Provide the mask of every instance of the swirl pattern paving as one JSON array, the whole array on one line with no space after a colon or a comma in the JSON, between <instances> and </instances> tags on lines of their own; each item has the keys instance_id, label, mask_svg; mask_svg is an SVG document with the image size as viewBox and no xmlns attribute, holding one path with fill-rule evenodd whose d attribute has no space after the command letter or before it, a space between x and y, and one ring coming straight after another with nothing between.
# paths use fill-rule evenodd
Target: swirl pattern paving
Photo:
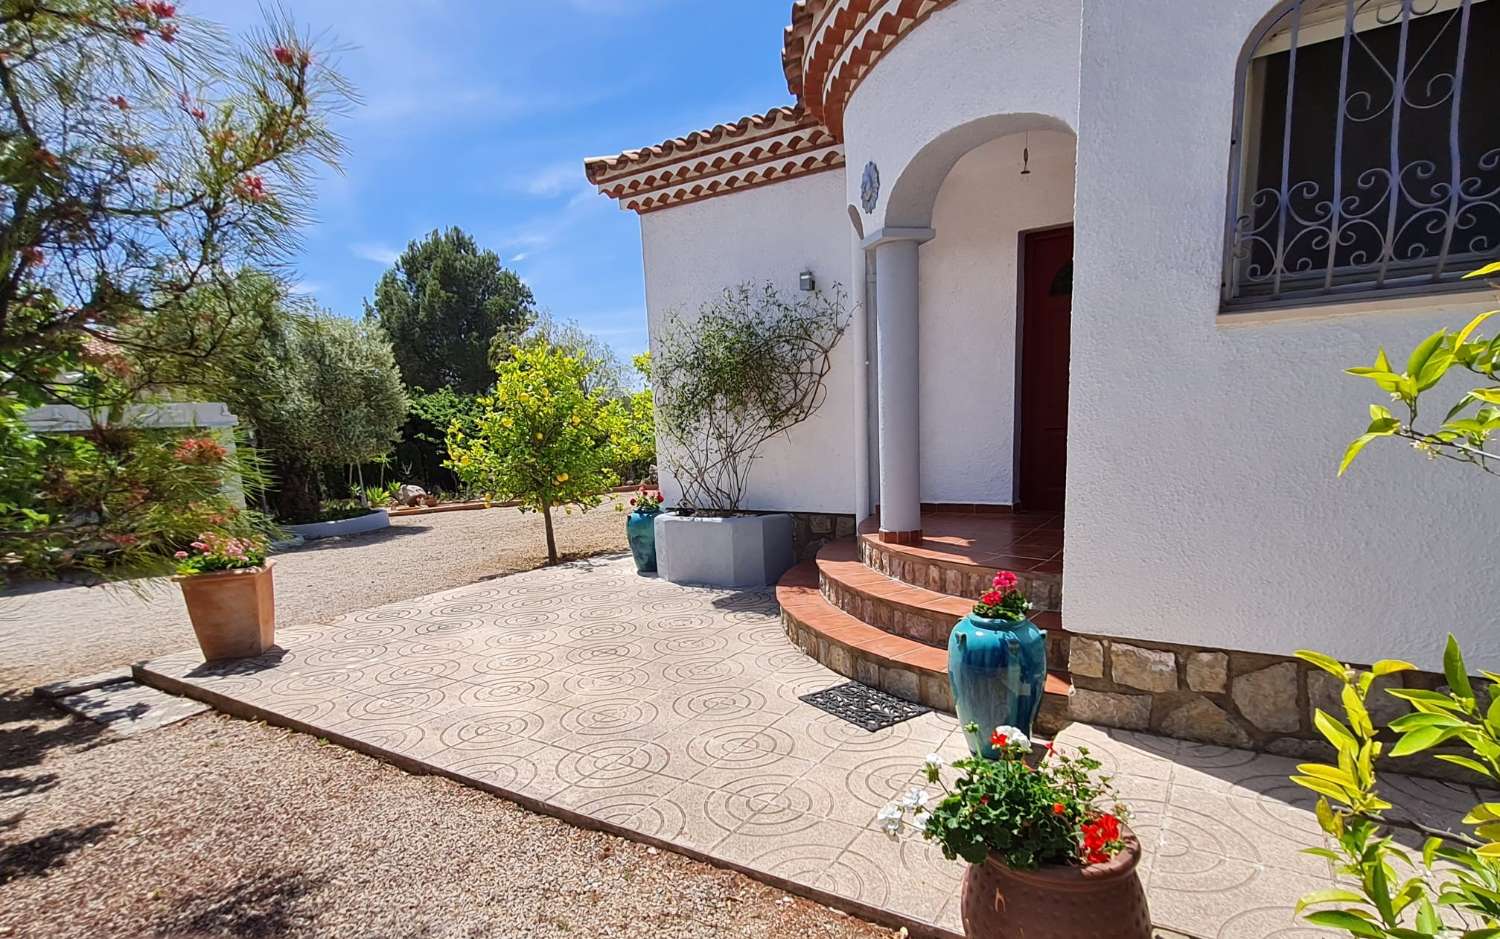
<instances>
[{"instance_id":1,"label":"swirl pattern paving","mask_svg":"<svg viewBox=\"0 0 1500 939\"><path fill-rule=\"evenodd\" d=\"M637 575L628 557L523 574L349 615L333 628L298 630L277 650L251 662L206 665L194 654L171 655L144 666L148 681L240 714L292 727L602 827L732 864L846 909L871 908L930 933L957 934L961 869L920 839L892 842L879 831L875 816L885 804L924 782L918 770L929 753L949 761L967 753L952 717L933 712L872 734L798 701L798 696L845 682L805 656L784 637L770 591L726 591L681 587ZM1115 774L1146 847L1145 875L1154 917L1164 927L1214 939L1312 936L1291 915L1297 897L1332 880L1323 862L1298 853L1319 838L1309 802L1285 781L1294 763L1275 757L1074 725L1058 739L1063 747L1085 746ZM1395 777L1390 788L1427 823L1447 825L1475 800L1472 790Z\"/></svg>"}]
</instances>

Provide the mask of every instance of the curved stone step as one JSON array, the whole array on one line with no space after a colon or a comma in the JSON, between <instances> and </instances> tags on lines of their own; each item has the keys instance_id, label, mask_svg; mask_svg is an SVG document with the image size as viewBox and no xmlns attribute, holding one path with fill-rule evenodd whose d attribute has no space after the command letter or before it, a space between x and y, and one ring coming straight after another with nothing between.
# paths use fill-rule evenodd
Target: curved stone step
<instances>
[{"instance_id":1,"label":"curved stone step","mask_svg":"<svg viewBox=\"0 0 1500 939\"><path fill-rule=\"evenodd\" d=\"M874 570L859 560L855 544L849 540L829 544L819 551L817 558L820 590L830 603L865 623L890 634L902 636L941 649L946 649L951 630L973 607L973 599L953 596L902 582ZM1031 620L1047 633L1049 662L1063 665L1067 662L1068 644L1060 613L1041 611L1032 613Z\"/></svg>"},{"instance_id":2,"label":"curved stone step","mask_svg":"<svg viewBox=\"0 0 1500 939\"><path fill-rule=\"evenodd\" d=\"M956 597L977 597L990 588L996 571L1004 569L1016 572L1023 588L1039 612L1060 612L1062 608L1062 561L985 554L983 561L970 551L932 539L926 539L919 545L902 545L880 541L877 521L871 518L861 526L858 541L859 560L875 571L912 586Z\"/></svg>"},{"instance_id":3,"label":"curved stone step","mask_svg":"<svg viewBox=\"0 0 1500 939\"><path fill-rule=\"evenodd\" d=\"M777 597L788 636L807 654L835 672L898 697L950 712L954 709L948 680L946 652L904 636L894 635L866 623L831 604L820 591L818 565L808 561L789 570L777 586ZM1072 684L1067 674L1053 671L1048 675L1039 729L1052 733L1065 717Z\"/></svg>"}]
</instances>

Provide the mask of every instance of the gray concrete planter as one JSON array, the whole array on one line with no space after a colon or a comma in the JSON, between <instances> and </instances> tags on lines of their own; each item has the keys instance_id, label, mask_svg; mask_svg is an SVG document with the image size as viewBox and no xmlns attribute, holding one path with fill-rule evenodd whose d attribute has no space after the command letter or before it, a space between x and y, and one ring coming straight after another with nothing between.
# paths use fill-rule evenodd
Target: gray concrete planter
<instances>
[{"instance_id":1,"label":"gray concrete planter","mask_svg":"<svg viewBox=\"0 0 1500 939\"><path fill-rule=\"evenodd\" d=\"M390 517L385 509L377 509L365 515L333 521L284 526L285 530L308 540L332 537L355 535L381 530L390 527Z\"/></svg>"},{"instance_id":2,"label":"gray concrete planter","mask_svg":"<svg viewBox=\"0 0 1500 939\"><path fill-rule=\"evenodd\" d=\"M792 517L786 514L716 518L663 514L654 521L659 576L673 583L733 587L758 587L772 585L795 563Z\"/></svg>"}]
</instances>

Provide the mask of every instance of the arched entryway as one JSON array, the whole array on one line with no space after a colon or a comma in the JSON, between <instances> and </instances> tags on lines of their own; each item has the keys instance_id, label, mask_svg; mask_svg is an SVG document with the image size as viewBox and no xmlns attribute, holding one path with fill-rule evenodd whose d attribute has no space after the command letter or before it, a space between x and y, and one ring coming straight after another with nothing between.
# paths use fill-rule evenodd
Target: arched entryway
<instances>
[{"instance_id":1,"label":"arched entryway","mask_svg":"<svg viewBox=\"0 0 1500 939\"><path fill-rule=\"evenodd\" d=\"M920 538L922 506L1016 506L1061 509L1066 452L1068 292L1052 292L1072 282L1062 269L1070 261L1076 139L1064 122L1041 114L1010 114L976 120L938 136L895 175L885 216L886 226L866 239L876 271L877 426L882 530L896 541Z\"/></svg>"}]
</instances>

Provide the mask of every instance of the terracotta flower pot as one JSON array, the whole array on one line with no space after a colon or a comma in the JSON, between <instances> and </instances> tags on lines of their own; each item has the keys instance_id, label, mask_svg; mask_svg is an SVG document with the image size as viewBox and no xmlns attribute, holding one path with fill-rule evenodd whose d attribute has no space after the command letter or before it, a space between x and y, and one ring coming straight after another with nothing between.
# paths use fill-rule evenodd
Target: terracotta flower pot
<instances>
[{"instance_id":1,"label":"terracotta flower pot","mask_svg":"<svg viewBox=\"0 0 1500 939\"><path fill-rule=\"evenodd\" d=\"M1055 866L1029 871L1014 870L992 856L982 864L970 865L963 884L961 915L967 939L1152 939L1151 925L1145 894L1136 872L1141 852L1138 838L1126 828L1121 831L1126 848L1108 862L1087 867Z\"/></svg>"},{"instance_id":2,"label":"terracotta flower pot","mask_svg":"<svg viewBox=\"0 0 1500 939\"><path fill-rule=\"evenodd\" d=\"M181 588L198 642L206 661L253 657L262 654L274 644L275 615L272 562L268 560L263 566L249 569L173 577Z\"/></svg>"}]
</instances>

